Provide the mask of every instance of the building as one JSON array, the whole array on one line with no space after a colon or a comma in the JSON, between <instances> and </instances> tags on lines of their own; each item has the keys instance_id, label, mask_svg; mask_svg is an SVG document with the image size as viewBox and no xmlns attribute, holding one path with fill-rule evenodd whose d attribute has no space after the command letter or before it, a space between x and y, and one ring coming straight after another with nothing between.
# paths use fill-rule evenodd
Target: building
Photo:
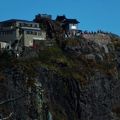
<instances>
[{"instance_id":1,"label":"building","mask_svg":"<svg viewBox=\"0 0 120 120\"><path fill-rule=\"evenodd\" d=\"M70 37L73 36L75 36L78 31L78 23L80 22L75 19L67 19L66 16L62 15L64 16L57 16L56 21L60 22L63 29L64 30L65 30L66 35Z\"/></svg>"},{"instance_id":2,"label":"building","mask_svg":"<svg viewBox=\"0 0 120 120\"><path fill-rule=\"evenodd\" d=\"M5 20L7 21L0 22L0 47L2 48L6 48L7 46L10 50L10 48L16 48L16 50L18 46L31 47L33 47L35 43L38 43L38 41L46 40L46 32L45 32L40 29L39 24L32 21L22 20L15 19L11 19L9 20Z\"/></svg>"}]
</instances>

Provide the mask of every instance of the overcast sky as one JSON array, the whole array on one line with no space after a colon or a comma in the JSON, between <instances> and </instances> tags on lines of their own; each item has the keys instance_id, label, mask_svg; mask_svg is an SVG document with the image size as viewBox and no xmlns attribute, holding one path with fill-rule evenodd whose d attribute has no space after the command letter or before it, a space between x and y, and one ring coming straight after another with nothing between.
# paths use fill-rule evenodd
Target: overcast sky
<instances>
[{"instance_id":1,"label":"overcast sky","mask_svg":"<svg viewBox=\"0 0 120 120\"><path fill-rule=\"evenodd\" d=\"M53 17L54 18L58 15L66 15L66 17L71 18L75 18L79 20L80 21L79 28L79 29L83 30L94 31L100 29L106 31L115 33L120 35L120 0L1 0L0 7L0 21L13 18L29 20L32 20L36 14L40 13L45 14L43 13L51 14Z\"/></svg>"}]
</instances>

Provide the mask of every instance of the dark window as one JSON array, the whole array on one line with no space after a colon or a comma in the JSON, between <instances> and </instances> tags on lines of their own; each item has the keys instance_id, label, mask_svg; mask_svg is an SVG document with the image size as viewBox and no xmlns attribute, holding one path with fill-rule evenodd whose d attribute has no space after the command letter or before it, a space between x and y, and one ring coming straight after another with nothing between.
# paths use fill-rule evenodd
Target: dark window
<instances>
[{"instance_id":1,"label":"dark window","mask_svg":"<svg viewBox=\"0 0 120 120\"><path fill-rule=\"evenodd\" d=\"M26 27L32 27L32 24L26 24Z\"/></svg>"},{"instance_id":2,"label":"dark window","mask_svg":"<svg viewBox=\"0 0 120 120\"><path fill-rule=\"evenodd\" d=\"M39 32L38 35L41 36L42 34L42 32Z\"/></svg>"},{"instance_id":3,"label":"dark window","mask_svg":"<svg viewBox=\"0 0 120 120\"><path fill-rule=\"evenodd\" d=\"M36 23L34 26L36 29L38 27Z\"/></svg>"},{"instance_id":4,"label":"dark window","mask_svg":"<svg viewBox=\"0 0 120 120\"><path fill-rule=\"evenodd\" d=\"M39 33L36 31L26 31L27 34L33 35L37 35Z\"/></svg>"},{"instance_id":5,"label":"dark window","mask_svg":"<svg viewBox=\"0 0 120 120\"><path fill-rule=\"evenodd\" d=\"M27 34L30 34L30 31L26 31Z\"/></svg>"},{"instance_id":6,"label":"dark window","mask_svg":"<svg viewBox=\"0 0 120 120\"><path fill-rule=\"evenodd\" d=\"M5 32L3 32L3 35L5 35Z\"/></svg>"},{"instance_id":7,"label":"dark window","mask_svg":"<svg viewBox=\"0 0 120 120\"><path fill-rule=\"evenodd\" d=\"M37 32L33 32L34 35L37 35Z\"/></svg>"},{"instance_id":8,"label":"dark window","mask_svg":"<svg viewBox=\"0 0 120 120\"><path fill-rule=\"evenodd\" d=\"M19 23L19 26L22 27L22 23Z\"/></svg>"}]
</instances>

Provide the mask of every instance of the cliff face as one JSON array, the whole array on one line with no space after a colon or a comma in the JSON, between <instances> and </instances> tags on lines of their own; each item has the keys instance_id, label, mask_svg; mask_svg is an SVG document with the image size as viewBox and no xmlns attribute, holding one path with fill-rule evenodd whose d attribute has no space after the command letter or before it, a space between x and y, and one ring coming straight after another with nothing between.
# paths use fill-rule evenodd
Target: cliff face
<instances>
[{"instance_id":1,"label":"cliff face","mask_svg":"<svg viewBox=\"0 0 120 120\"><path fill-rule=\"evenodd\" d=\"M113 35L97 34L95 35L84 35L80 38L73 40L68 40L63 43L63 50L57 47L47 49L47 50L38 53L38 58L23 60L17 60L12 58L9 60L7 65L3 58L1 58L0 81L0 115L1 119L20 120L120 120L120 81L119 79L120 71L119 67L120 65L119 61L120 57L119 53L120 49L120 38Z\"/></svg>"}]
</instances>

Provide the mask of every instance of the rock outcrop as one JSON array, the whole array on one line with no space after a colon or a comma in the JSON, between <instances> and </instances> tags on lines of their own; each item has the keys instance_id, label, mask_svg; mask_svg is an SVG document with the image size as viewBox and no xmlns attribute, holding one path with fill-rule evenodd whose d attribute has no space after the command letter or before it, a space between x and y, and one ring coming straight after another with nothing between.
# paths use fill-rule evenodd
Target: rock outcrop
<instances>
[{"instance_id":1,"label":"rock outcrop","mask_svg":"<svg viewBox=\"0 0 120 120\"><path fill-rule=\"evenodd\" d=\"M6 65L2 58L0 73L0 120L8 119L11 120L119 120L120 118L120 63L119 61L120 57L119 53L120 47L120 38L113 35L105 35L100 34L93 36L85 35L78 39L73 42L69 41L65 42L64 49L61 53L65 55L61 57L56 52L51 58L43 57L40 52L39 58L34 59L30 60L15 60L14 61L12 57L9 65ZM47 53L48 56L50 55Z\"/></svg>"}]
</instances>

